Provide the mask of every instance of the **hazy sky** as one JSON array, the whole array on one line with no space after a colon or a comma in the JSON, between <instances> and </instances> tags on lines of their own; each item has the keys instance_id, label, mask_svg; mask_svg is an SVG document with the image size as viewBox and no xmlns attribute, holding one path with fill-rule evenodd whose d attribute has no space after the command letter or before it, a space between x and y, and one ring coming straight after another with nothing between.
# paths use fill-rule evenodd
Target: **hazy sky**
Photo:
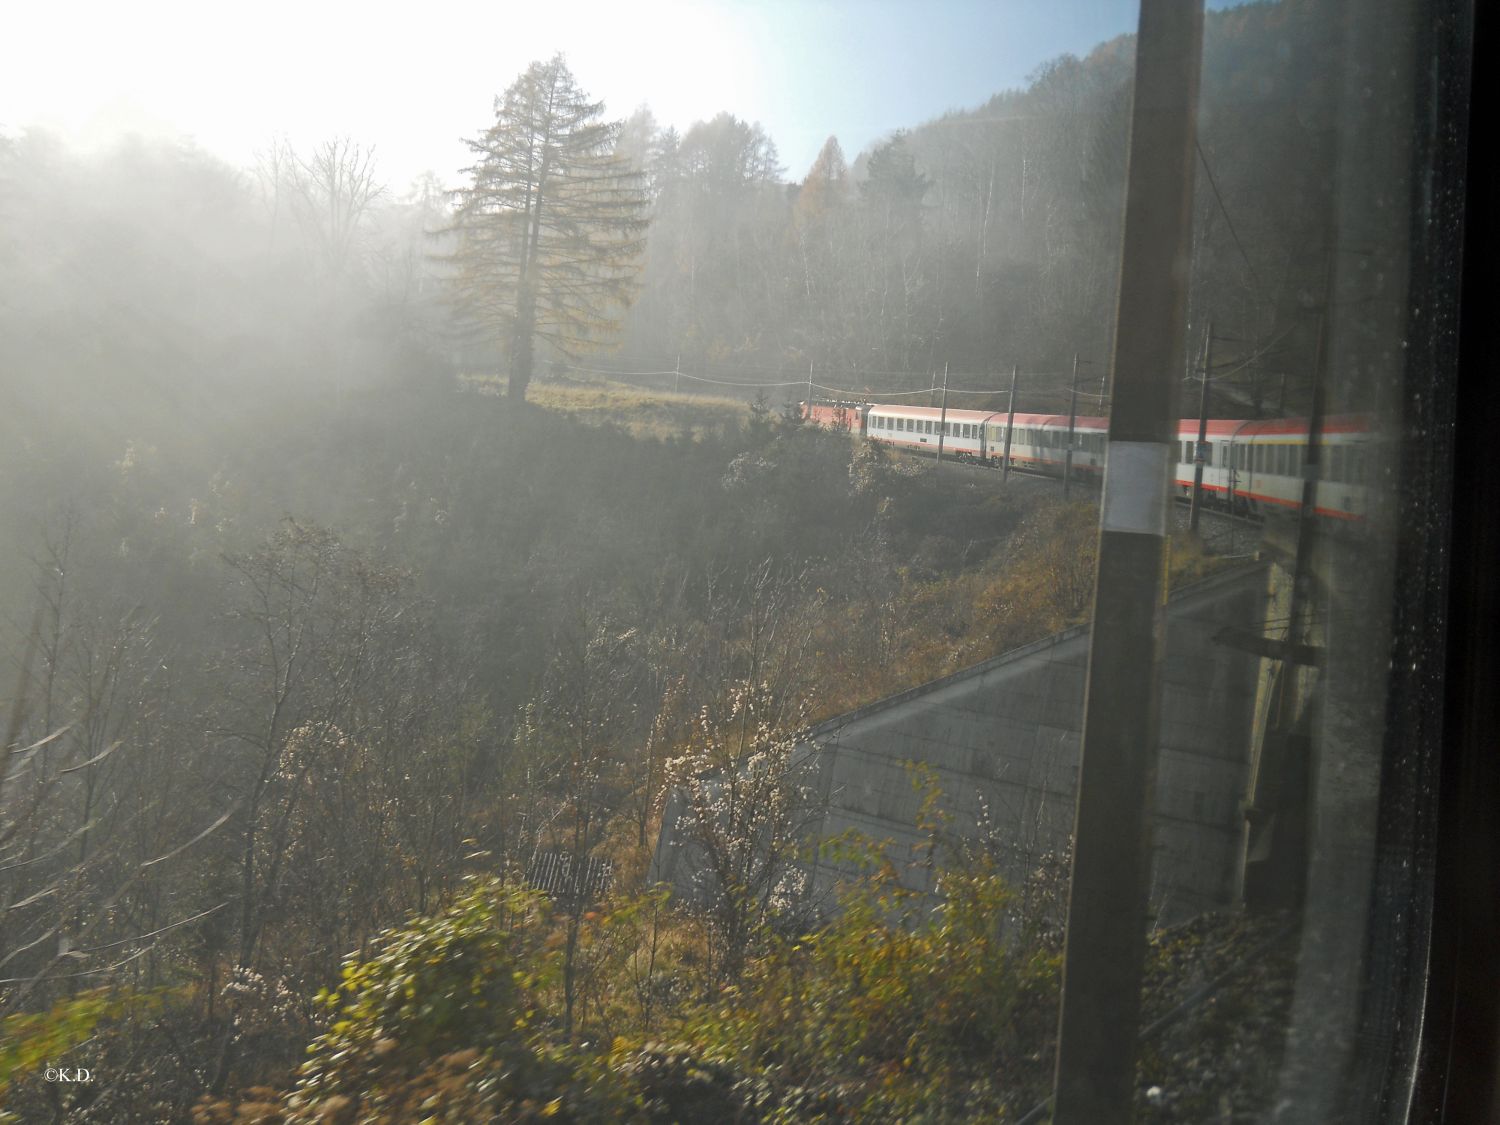
<instances>
[{"instance_id":1,"label":"hazy sky","mask_svg":"<svg viewBox=\"0 0 1500 1125\"><path fill-rule=\"evenodd\" d=\"M1078 53L1136 26L1135 0L554 0L418 5L288 3L163 2L54 4L29 0L10 10L0 51L0 125L9 131L41 123L90 141L119 128L186 135L236 164L248 164L270 136L284 134L301 147L336 134L375 144L383 177L399 191L424 168L455 184L466 157L458 138L479 134L491 119L492 101L530 61L563 51L582 87L619 118L648 103L662 123L682 128L723 110L762 124L777 143L789 177L801 179L827 135L837 134L849 158L888 131L983 102L991 93L1021 84L1037 65L1064 52Z\"/></svg>"}]
</instances>

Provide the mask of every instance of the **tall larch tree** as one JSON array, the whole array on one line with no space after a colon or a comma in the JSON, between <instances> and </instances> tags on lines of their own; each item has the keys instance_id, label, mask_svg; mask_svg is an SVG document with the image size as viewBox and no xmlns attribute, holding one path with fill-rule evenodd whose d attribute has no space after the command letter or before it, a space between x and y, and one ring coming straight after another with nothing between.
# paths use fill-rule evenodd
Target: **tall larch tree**
<instances>
[{"instance_id":1,"label":"tall larch tree","mask_svg":"<svg viewBox=\"0 0 1500 1125\"><path fill-rule=\"evenodd\" d=\"M900 370L911 370L928 333L924 317L929 268L924 257L924 199L933 183L919 169L905 132L900 130L872 151L865 166L865 179L858 184L862 204L863 232L862 274L866 281L861 289L860 318L865 345L880 365Z\"/></svg>"},{"instance_id":2,"label":"tall larch tree","mask_svg":"<svg viewBox=\"0 0 1500 1125\"><path fill-rule=\"evenodd\" d=\"M850 184L847 165L837 138L830 135L798 190L793 210L791 232L799 265L805 352L825 366L844 367L858 353L851 336L852 324L848 315L852 273L848 252Z\"/></svg>"},{"instance_id":3,"label":"tall larch tree","mask_svg":"<svg viewBox=\"0 0 1500 1125\"><path fill-rule=\"evenodd\" d=\"M846 203L849 191L848 166L836 136L829 136L825 142L801 187L797 197L796 216L800 222L814 222Z\"/></svg>"},{"instance_id":4,"label":"tall larch tree","mask_svg":"<svg viewBox=\"0 0 1500 1125\"><path fill-rule=\"evenodd\" d=\"M472 181L457 192L455 279L460 310L478 326L492 333L509 354L509 397L522 401L533 373L536 341L540 339L557 354L570 357L604 343L617 329L620 316L633 298L647 206L642 174L615 151L620 124L603 120L604 104L588 100L560 56L532 64L495 102L495 122L479 139L466 141L477 160L466 172Z\"/></svg>"}]
</instances>

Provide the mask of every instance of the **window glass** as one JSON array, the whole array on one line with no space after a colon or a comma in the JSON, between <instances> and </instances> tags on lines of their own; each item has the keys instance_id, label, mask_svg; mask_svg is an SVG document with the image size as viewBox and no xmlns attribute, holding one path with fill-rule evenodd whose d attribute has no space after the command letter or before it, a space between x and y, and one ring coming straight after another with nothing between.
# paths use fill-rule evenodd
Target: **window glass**
<instances>
[{"instance_id":1,"label":"window glass","mask_svg":"<svg viewBox=\"0 0 1500 1125\"><path fill-rule=\"evenodd\" d=\"M402 1115L439 1085L472 1120L521 1115L520 1086L568 1116L907 1121L1045 1121L1061 998L1078 995L1077 946L1118 933L1135 943L1097 975L1143 971L1143 987L1072 1020L1100 1038L1124 1032L1135 1121L1398 1125L1428 1028L1470 1026L1421 995L1447 968L1427 942L1447 826L1436 803L1458 690L1444 679L1448 566L1468 562L1448 504L1487 501L1488 434L1456 448L1456 261L1488 261L1461 248L1463 174L1494 147L1461 134L1490 113L1467 103L1477 5L1461 0L1151 0L1146 31L1207 8L1172 54L1138 42L1136 3L593 2L522 19L465 11L462 51L437 20L402 21L400 50L333 49L317 55L324 91L352 91L406 68L368 121L306 89L292 121L274 66L205 85L206 43L184 51L126 19L115 54L154 79L146 136L103 138L111 113L61 138L45 123L111 100L109 68L67 47L67 5L28 4L47 73L79 106L0 103L0 728L0 1028L35 1072L0 1075L7 1120L136 1120L276 1116ZM1140 887L1069 933L1086 809L1105 809L1102 854ZM360 991L400 977L422 992L378 1028ZM950 468L984 432L1033 473ZM1176 113L1154 100L1173 63L1184 68ZM1094 780L1128 758L1147 767L1129 784ZM496 74L471 46L501 39L508 59ZM277 38L299 58L313 33L294 21ZM1193 507L1175 481L1208 466ZM96 1065L96 1086L46 1077ZM1324 487L1298 487L1314 448Z\"/></svg>"}]
</instances>

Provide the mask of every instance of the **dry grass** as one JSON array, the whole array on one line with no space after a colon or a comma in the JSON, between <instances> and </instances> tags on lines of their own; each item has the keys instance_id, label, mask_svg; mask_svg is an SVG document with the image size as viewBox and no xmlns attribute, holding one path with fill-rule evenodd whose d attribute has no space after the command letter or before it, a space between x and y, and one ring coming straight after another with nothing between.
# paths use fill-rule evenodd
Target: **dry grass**
<instances>
[{"instance_id":1,"label":"dry grass","mask_svg":"<svg viewBox=\"0 0 1500 1125\"><path fill-rule=\"evenodd\" d=\"M727 423L740 423L750 418L749 404L735 399L660 391L613 381L534 381L528 389L528 402L592 425L618 424L634 436L658 439L719 429ZM503 395L504 379L494 376L460 375L460 386L476 394Z\"/></svg>"}]
</instances>

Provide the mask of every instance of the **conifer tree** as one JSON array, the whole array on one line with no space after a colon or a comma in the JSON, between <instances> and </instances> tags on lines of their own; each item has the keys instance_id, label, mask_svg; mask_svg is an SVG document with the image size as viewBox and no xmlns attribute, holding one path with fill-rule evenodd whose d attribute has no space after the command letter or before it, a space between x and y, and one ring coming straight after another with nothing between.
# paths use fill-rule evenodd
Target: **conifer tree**
<instances>
[{"instance_id":1,"label":"conifer tree","mask_svg":"<svg viewBox=\"0 0 1500 1125\"><path fill-rule=\"evenodd\" d=\"M853 361L858 352L852 336L851 299L859 287L848 269L851 231L847 206L850 193L848 168L836 136L828 137L798 191L794 205L792 234L800 264L805 352L822 363L843 366Z\"/></svg>"},{"instance_id":2,"label":"conifer tree","mask_svg":"<svg viewBox=\"0 0 1500 1125\"><path fill-rule=\"evenodd\" d=\"M843 204L847 198L849 181L847 165L837 138L831 135L825 142L800 189L797 199L796 216L800 222L815 222Z\"/></svg>"},{"instance_id":3,"label":"conifer tree","mask_svg":"<svg viewBox=\"0 0 1500 1125\"><path fill-rule=\"evenodd\" d=\"M533 64L495 101L495 122L479 139L466 141L478 159L466 172L472 181L457 193L455 279L460 308L477 326L494 334L509 353L509 397L520 401L531 379L537 338L562 356L574 356L605 341L618 327L618 318L633 297L647 202L640 173L614 151L620 123L603 121L603 103L589 101L560 56Z\"/></svg>"},{"instance_id":4,"label":"conifer tree","mask_svg":"<svg viewBox=\"0 0 1500 1125\"><path fill-rule=\"evenodd\" d=\"M865 201L874 209L884 237L891 238L920 230L922 201L932 183L918 170L904 131L899 131L874 150L869 159L866 170L866 179L858 185Z\"/></svg>"}]
</instances>

